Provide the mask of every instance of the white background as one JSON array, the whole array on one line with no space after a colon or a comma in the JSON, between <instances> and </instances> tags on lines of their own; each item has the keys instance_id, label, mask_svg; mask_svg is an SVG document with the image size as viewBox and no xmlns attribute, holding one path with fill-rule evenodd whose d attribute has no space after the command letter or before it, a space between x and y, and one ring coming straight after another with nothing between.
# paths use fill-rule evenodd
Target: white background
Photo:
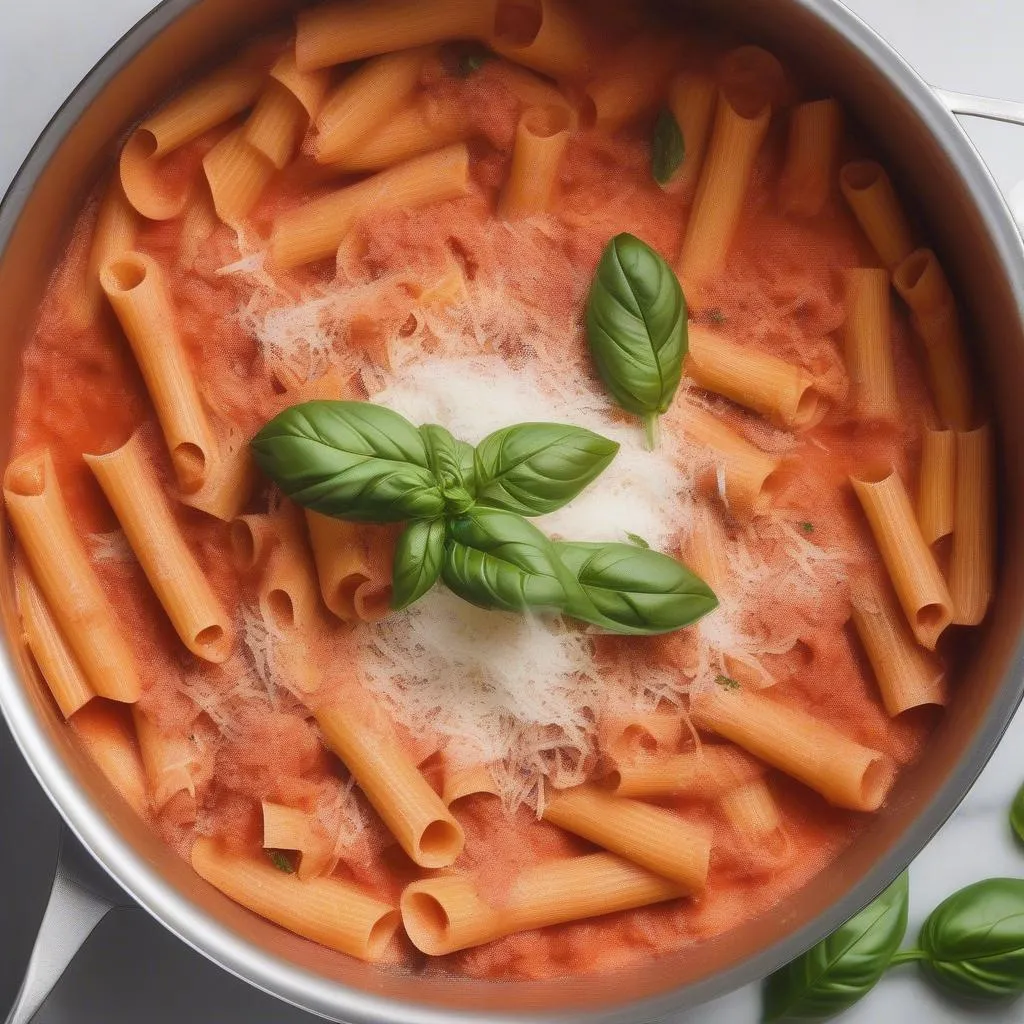
<instances>
[{"instance_id":1,"label":"white background","mask_svg":"<svg viewBox=\"0 0 1024 1024\"><path fill-rule=\"evenodd\" d=\"M192 1024L311 1024L313 1019L263 997L191 954L138 911L116 912L100 927L38 1017L40 1024L177 1024L186 1020ZM4 189L33 142L61 102L112 43L153 6L148 0L0 0L0 190ZM1020 55L1024 26L1024 5L1018 0L851 0L850 6L909 58L926 80L942 88L1024 100L1024 67ZM912 936L926 913L949 892L982 877L1024 874L1024 852L1013 844L1005 824L1005 807L1024 775L1024 719L1019 719L972 796L912 868ZM52 811L35 797L32 783L7 743L0 758L5 814L15 805L40 839L5 828L0 835L0 880L5 938L0 941L0 993L11 986L42 906L43 887L55 826ZM1024 1023L1024 1003L990 1012L955 1007L931 994L908 967L886 978L871 996L842 1019L850 1024L894 1024L904 1021L950 1024L976 1020L992 1024ZM1024 177L1024 129L976 122L967 126L1008 195ZM680 1020L679 1024L753 1024L758 1018L758 993L751 988Z\"/></svg>"}]
</instances>

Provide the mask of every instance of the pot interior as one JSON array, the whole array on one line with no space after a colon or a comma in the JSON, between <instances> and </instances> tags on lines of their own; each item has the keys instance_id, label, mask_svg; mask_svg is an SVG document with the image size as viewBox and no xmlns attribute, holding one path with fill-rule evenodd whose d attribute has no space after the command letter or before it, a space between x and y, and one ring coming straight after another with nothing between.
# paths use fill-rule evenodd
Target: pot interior
<instances>
[{"instance_id":1,"label":"pot interior","mask_svg":"<svg viewBox=\"0 0 1024 1024\"><path fill-rule=\"evenodd\" d=\"M1018 668L1024 594L1024 535L1019 527L1024 496L1024 358L1020 305L1024 261L1008 215L970 144L915 77L884 51L870 33L830 0L713 0L713 21L744 42L762 42L822 84L822 95L837 95L860 121L938 250L966 311L973 354L999 431L1002 527L999 588L990 619L967 654L953 704L921 760L904 773L887 807L830 869L766 915L714 941L616 975L507 985L388 973L315 947L252 916L205 885L126 809L74 747L18 643L9 574L2 579L2 607L10 656L9 671L0 670L0 695L19 741L50 791L107 865L128 865L120 879L174 930L236 972L313 1010L359 1019L397 1020L403 1013L378 999L460 1010L476 1021L488 1013L515 1015L587 1012L588 1018L613 1017L632 1001L651 1000L641 1012L634 1005L627 1019L701 1001L774 969L852 914L888 882L930 837L981 769L1019 700ZM132 122L238 38L250 35L294 6L286 0L170 0L147 19L137 40L163 30L135 56L133 41L107 59L59 117L12 192L0 228L0 310L0 458L7 459L22 344L32 328L40 297L85 196L113 161L119 142ZM75 786L85 791L87 810L69 807ZM6 561L7 531L0 534L0 557ZM435 1019L409 1008L405 1019ZM363 991L356 1001L336 984ZM700 4L682 4L687 12L702 16Z\"/></svg>"}]
</instances>

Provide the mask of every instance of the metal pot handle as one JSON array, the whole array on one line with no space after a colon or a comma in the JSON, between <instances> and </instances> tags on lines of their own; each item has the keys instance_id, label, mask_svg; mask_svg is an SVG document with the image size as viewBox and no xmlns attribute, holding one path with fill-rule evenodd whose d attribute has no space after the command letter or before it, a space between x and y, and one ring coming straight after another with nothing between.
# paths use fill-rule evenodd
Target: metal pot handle
<instances>
[{"instance_id":1,"label":"metal pot handle","mask_svg":"<svg viewBox=\"0 0 1024 1024\"><path fill-rule=\"evenodd\" d=\"M953 115L978 117L1018 125L1024 125L1024 103L938 89L934 89L935 95Z\"/></svg>"},{"instance_id":2,"label":"metal pot handle","mask_svg":"<svg viewBox=\"0 0 1024 1024\"><path fill-rule=\"evenodd\" d=\"M6 1024L29 1024L85 941L110 910L130 903L128 897L103 871L66 828L62 827L57 865L49 899L19 994L6 1020Z\"/></svg>"}]
</instances>

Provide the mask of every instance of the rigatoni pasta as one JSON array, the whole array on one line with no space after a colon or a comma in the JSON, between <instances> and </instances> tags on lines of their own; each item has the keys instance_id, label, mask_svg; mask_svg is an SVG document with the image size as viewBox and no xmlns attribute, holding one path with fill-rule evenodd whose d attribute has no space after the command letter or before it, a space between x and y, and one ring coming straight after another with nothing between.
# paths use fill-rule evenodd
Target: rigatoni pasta
<instances>
[{"instance_id":1,"label":"rigatoni pasta","mask_svg":"<svg viewBox=\"0 0 1024 1024\"><path fill-rule=\"evenodd\" d=\"M833 98L798 105L791 111L786 159L779 183L779 201L783 212L802 217L815 217L824 209L834 186L842 132L842 114L840 106Z\"/></svg>"},{"instance_id":2,"label":"rigatoni pasta","mask_svg":"<svg viewBox=\"0 0 1024 1024\"><path fill-rule=\"evenodd\" d=\"M683 139L685 150L683 162L675 181L683 195L691 197L695 191L700 177L712 127L719 88L709 74L686 71L678 74L671 83L669 93L669 107L676 121Z\"/></svg>"},{"instance_id":3,"label":"rigatoni pasta","mask_svg":"<svg viewBox=\"0 0 1024 1024\"><path fill-rule=\"evenodd\" d=\"M850 377L852 405L857 416L867 420L894 421L899 414L899 408L896 372L892 349L889 275L883 269L857 268L845 272L845 351L847 370Z\"/></svg>"},{"instance_id":4,"label":"rigatoni pasta","mask_svg":"<svg viewBox=\"0 0 1024 1024\"><path fill-rule=\"evenodd\" d=\"M561 105L541 108L535 107L525 110L519 121L512 165L499 202L499 215L509 220L545 213L550 207L556 190L559 172L569 140L570 119L567 109Z\"/></svg>"},{"instance_id":5,"label":"rigatoni pasta","mask_svg":"<svg viewBox=\"0 0 1024 1024\"><path fill-rule=\"evenodd\" d=\"M921 465L920 469L917 508L918 520L925 542L930 546L953 532L955 523L956 471L957 437L954 431L925 427L923 431Z\"/></svg>"},{"instance_id":6,"label":"rigatoni pasta","mask_svg":"<svg viewBox=\"0 0 1024 1024\"><path fill-rule=\"evenodd\" d=\"M875 161L861 160L845 164L841 169L840 182L842 193L866 236L886 268L892 271L909 256L915 247L910 227L887 172Z\"/></svg>"},{"instance_id":7,"label":"rigatoni pasta","mask_svg":"<svg viewBox=\"0 0 1024 1024\"><path fill-rule=\"evenodd\" d=\"M953 540L949 572L949 587L952 600L953 622L959 625L978 625L985 617L994 593L996 536L996 497L992 430L986 425L975 430L956 433L957 466Z\"/></svg>"}]
</instances>

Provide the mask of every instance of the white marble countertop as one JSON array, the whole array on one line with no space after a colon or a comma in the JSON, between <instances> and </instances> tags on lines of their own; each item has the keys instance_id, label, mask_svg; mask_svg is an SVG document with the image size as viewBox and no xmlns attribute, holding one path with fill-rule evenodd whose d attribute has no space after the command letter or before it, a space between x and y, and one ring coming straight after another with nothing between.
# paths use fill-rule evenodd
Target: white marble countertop
<instances>
[{"instance_id":1,"label":"white marble countertop","mask_svg":"<svg viewBox=\"0 0 1024 1024\"><path fill-rule=\"evenodd\" d=\"M115 915L98 932L39 1017L40 1024L165 1022L311 1024L313 1019L245 989L188 953L140 914ZM151 0L4 0L0 40L0 192L7 185L30 146L58 106L105 50L153 5ZM1020 41L1024 33L1024 4L1014 0L851 0L847 4L903 52L929 82L947 89L1024 100L1024 65L1020 58ZM1016 721L971 796L911 868L911 936L929 911L954 890L983 877L1024 874L1024 851L1014 844L1006 823L1007 807L1024 776L1024 713ZM975 1019L991 1024L1024 1023L1024 1002L998 1010L970 1012L939 999L906 968L892 973L868 998L842 1018L849 1024L891 1024L914 1020L935 1024L958 1024ZM977 121L966 125L1005 191L1019 201L1018 217L1024 214L1024 129ZM753 987L676 1020L674 1024L751 1024L758 1020L758 992Z\"/></svg>"}]
</instances>

